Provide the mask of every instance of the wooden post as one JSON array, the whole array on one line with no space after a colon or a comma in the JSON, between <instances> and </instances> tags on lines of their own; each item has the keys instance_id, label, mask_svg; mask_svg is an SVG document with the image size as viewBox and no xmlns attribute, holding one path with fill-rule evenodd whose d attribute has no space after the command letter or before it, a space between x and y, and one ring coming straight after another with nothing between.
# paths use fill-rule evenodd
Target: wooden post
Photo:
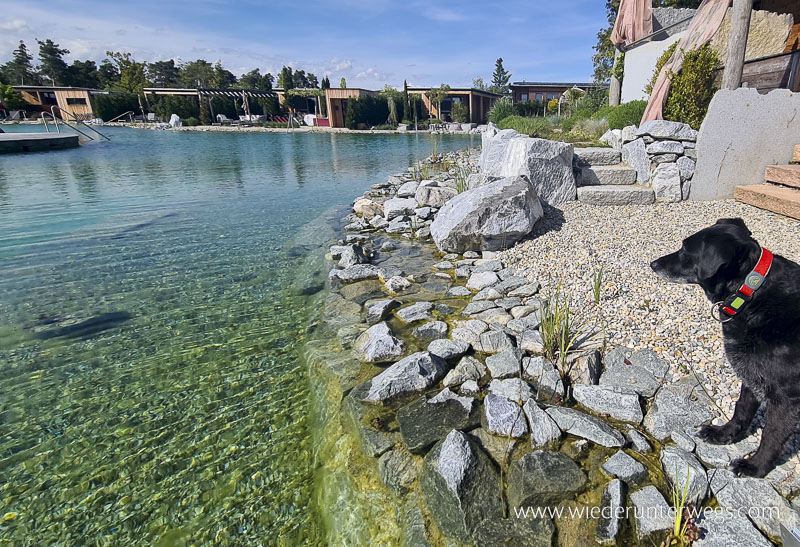
<instances>
[{"instance_id":1,"label":"wooden post","mask_svg":"<svg viewBox=\"0 0 800 547\"><path fill-rule=\"evenodd\" d=\"M727 56L723 76L722 89L735 90L741 86L746 47L750 23L753 0L733 0L733 4Z\"/></svg>"},{"instance_id":2,"label":"wooden post","mask_svg":"<svg viewBox=\"0 0 800 547\"><path fill-rule=\"evenodd\" d=\"M243 89L242 93L243 101L243 105L248 122L251 121L249 104L247 96L245 91Z\"/></svg>"},{"instance_id":3,"label":"wooden post","mask_svg":"<svg viewBox=\"0 0 800 547\"><path fill-rule=\"evenodd\" d=\"M610 80L609 95L609 106L616 106L620 105L621 99L621 81L614 74L614 72L622 55L621 49L615 48L614 63L613 62L612 75Z\"/></svg>"},{"instance_id":4,"label":"wooden post","mask_svg":"<svg viewBox=\"0 0 800 547\"><path fill-rule=\"evenodd\" d=\"M212 125L217 121L213 107L213 97L210 96L208 99L208 103L211 116L211 121Z\"/></svg>"}]
</instances>

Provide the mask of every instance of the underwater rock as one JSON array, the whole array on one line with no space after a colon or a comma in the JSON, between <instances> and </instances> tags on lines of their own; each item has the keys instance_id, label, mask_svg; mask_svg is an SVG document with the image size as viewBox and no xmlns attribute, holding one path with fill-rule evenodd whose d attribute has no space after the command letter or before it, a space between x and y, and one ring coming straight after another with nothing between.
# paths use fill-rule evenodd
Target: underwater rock
<instances>
[{"instance_id":1,"label":"underwater rock","mask_svg":"<svg viewBox=\"0 0 800 547\"><path fill-rule=\"evenodd\" d=\"M367 393L363 397L364 401L375 403L385 403L400 397L428 389L442 378L447 370L446 361L427 352L417 352L395 363L373 378L368 383Z\"/></svg>"},{"instance_id":2,"label":"underwater rock","mask_svg":"<svg viewBox=\"0 0 800 547\"><path fill-rule=\"evenodd\" d=\"M625 440L621 433L609 425L589 415L573 409L560 407L550 407L546 411L561 429L562 431L591 441L602 446L611 447L620 447L624 445Z\"/></svg>"},{"instance_id":3,"label":"underwater rock","mask_svg":"<svg viewBox=\"0 0 800 547\"><path fill-rule=\"evenodd\" d=\"M390 361L404 353L405 349L405 345L402 341L395 337L389 327L384 321L369 328L356 339L353 345L353 352L358 359L364 362L375 363Z\"/></svg>"},{"instance_id":4,"label":"underwater rock","mask_svg":"<svg viewBox=\"0 0 800 547\"><path fill-rule=\"evenodd\" d=\"M509 505L513 507L528 506L551 506L571 497L582 490L587 481L586 476L572 459L559 452L544 450L537 450L523 457L512 465L509 471L507 495Z\"/></svg>"}]
</instances>

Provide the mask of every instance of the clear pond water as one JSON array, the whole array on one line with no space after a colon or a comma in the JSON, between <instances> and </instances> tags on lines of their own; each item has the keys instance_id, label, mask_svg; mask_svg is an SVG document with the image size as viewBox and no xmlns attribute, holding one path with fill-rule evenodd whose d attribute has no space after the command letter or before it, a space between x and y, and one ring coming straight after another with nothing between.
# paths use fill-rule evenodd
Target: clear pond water
<instances>
[{"instance_id":1,"label":"clear pond water","mask_svg":"<svg viewBox=\"0 0 800 547\"><path fill-rule=\"evenodd\" d=\"M60 152L0 156L0 544L159 544L244 543L281 544L317 543L322 536L311 501L313 481L306 373L300 358L305 326L315 312L314 300L289 289L303 276L308 254L321 256L327 216L374 183L431 153L430 135L379 135L175 132L104 128L113 141ZM441 148L451 150L478 144L467 137L441 137Z\"/></svg>"}]
</instances>

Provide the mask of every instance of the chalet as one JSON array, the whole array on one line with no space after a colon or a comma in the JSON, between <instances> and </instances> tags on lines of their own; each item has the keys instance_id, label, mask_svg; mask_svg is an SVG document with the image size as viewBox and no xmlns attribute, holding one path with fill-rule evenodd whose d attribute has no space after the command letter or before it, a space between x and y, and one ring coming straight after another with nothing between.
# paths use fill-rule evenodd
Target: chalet
<instances>
[{"instance_id":1,"label":"chalet","mask_svg":"<svg viewBox=\"0 0 800 547\"><path fill-rule=\"evenodd\" d=\"M95 118L92 102L94 95L105 94L108 92L96 89L76 87L28 86L12 86L22 94L23 98L32 110L52 113L56 116L67 119L84 121Z\"/></svg>"}]
</instances>

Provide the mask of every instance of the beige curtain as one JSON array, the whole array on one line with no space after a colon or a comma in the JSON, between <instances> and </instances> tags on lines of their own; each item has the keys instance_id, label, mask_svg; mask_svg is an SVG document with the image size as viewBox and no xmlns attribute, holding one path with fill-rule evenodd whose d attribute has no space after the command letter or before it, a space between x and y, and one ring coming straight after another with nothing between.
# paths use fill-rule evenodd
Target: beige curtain
<instances>
[{"instance_id":1,"label":"beige curtain","mask_svg":"<svg viewBox=\"0 0 800 547\"><path fill-rule=\"evenodd\" d=\"M611 36L611 41L615 46L627 45L648 35L653 32L652 13L652 0L622 0Z\"/></svg>"},{"instance_id":2,"label":"beige curtain","mask_svg":"<svg viewBox=\"0 0 800 547\"><path fill-rule=\"evenodd\" d=\"M662 68L654 86L646 109L641 122L642 124L648 121L663 119L663 106L669 91L672 74L680 70L686 53L700 48L714 36L722 24L731 0L704 0L697 10L685 34L681 39L673 55Z\"/></svg>"}]
</instances>

